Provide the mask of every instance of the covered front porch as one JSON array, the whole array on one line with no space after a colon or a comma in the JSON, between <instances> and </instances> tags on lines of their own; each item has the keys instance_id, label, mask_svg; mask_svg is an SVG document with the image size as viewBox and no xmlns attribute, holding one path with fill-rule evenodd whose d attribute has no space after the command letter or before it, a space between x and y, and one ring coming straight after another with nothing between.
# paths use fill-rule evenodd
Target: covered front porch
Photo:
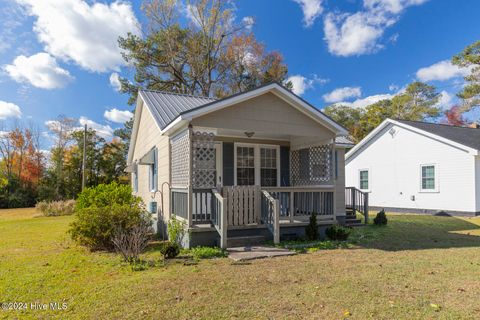
<instances>
[{"instance_id":1,"label":"covered front porch","mask_svg":"<svg viewBox=\"0 0 480 320\"><path fill-rule=\"evenodd\" d=\"M315 141L306 137L277 135L277 139L273 139L274 135L257 134L254 139L251 133L234 132L231 130L191 126L171 138L172 170L171 211L177 218L182 219L193 233L209 230L215 230L219 237L218 245L225 248L231 232L242 230L266 229L271 239L278 244L283 229L295 227L302 228L306 225L312 213L316 213L318 225L332 225L336 220L336 213L345 211L345 207L337 208L337 202L344 203L344 199L336 199L337 192L337 155L333 136Z\"/></svg>"},{"instance_id":2,"label":"covered front porch","mask_svg":"<svg viewBox=\"0 0 480 320\"><path fill-rule=\"evenodd\" d=\"M303 232L311 213L316 214L319 225L329 225L335 222L339 215L345 215L345 202L343 148L335 144L336 136L345 134L345 130L318 110L278 85L272 85L219 101L205 107L189 111L169 130L171 157L171 213L184 220L192 232L203 230L214 230L219 236L219 245L225 247L230 236L239 230L266 229L273 242L278 242L289 227L293 234ZM292 231L295 226L298 230Z\"/></svg>"}]
</instances>

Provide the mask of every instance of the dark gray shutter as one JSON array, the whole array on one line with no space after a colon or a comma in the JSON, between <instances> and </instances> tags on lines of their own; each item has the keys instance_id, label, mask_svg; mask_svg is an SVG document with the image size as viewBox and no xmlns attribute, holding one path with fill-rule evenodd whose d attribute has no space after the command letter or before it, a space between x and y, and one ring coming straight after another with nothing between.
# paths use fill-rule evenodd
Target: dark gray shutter
<instances>
[{"instance_id":1,"label":"dark gray shutter","mask_svg":"<svg viewBox=\"0 0 480 320\"><path fill-rule=\"evenodd\" d=\"M234 182L234 143L230 142L223 142L223 186L233 186Z\"/></svg>"},{"instance_id":2,"label":"dark gray shutter","mask_svg":"<svg viewBox=\"0 0 480 320\"><path fill-rule=\"evenodd\" d=\"M283 188L284 187L290 186L290 147L286 146L281 146L280 149L280 184Z\"/></svg>"}]
</instances>

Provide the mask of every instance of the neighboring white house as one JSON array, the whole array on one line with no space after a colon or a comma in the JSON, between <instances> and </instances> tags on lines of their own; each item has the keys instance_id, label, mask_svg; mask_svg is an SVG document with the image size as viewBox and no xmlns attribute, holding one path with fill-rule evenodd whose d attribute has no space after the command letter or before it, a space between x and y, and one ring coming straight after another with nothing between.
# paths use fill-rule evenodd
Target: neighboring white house
<instances>
[{"instance_id":1,"label":"neighboring white house","mask_svg":"<svg viewBox=\"0 0 480 320\"><path fill-rule=\"evenodd\" d=\"M387 119L346 154L346 186L353 186L369 193L370 208L378 209L383 208L393 211L421 213L432 213L443 212L454 215L476 215L480 213L480 129L419 122Z\"/></svg>"},{"instance_id":2,"label":"neighboring white house","mask_svg":"<svg viewBox=\"0 0 480 320\"><path fill-rule=\"evenodd\" d=\"M135 194L142 197L149 210L158 219L161 230L172 215L185 223L189 233L188 246L217 244L222 246L233 245L232 239L242 237L251 240L259 236L279 241L280 237L301 236L310 215L316 212L321 228L346 219L344 165L345 148L351 147L350 141L343 137L348 131L317 109L276 82L255 89L218 100L203 97L146 90L139 91L128 158L128 169L132 175L132 186Z\"/></svg>"}]
</instances>

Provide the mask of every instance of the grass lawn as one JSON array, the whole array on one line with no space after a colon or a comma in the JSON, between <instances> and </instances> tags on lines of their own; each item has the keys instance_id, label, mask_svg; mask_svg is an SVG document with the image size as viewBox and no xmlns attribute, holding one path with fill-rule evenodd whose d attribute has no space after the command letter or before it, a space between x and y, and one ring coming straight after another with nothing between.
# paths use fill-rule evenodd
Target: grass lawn
<instances>
[{"instance_id":1,"label":"grass lawn","mask_svg":"<svg viewBox=\"0 0 480 320\"><path fill-rule=\"evenodd\" d=\"M200 261L197 265L185 265L179 261L163 266L155 266L142 271L133 271L121 262L117 255L105 253L91 253L71 242L66 232L73 217L35 217L34 209L0 210L0 301L33 303L65 302L69 305L66 310L56 311L50 310L0 311L0 318L119 319L125 318L180 319L210 319L229 318L270 319L438 319L480 319L480 218L467 219L413 215L389 215L389 226L382 228L372 226L356 229L353 238L356 242L348 248L318 251L294 256L260 260L245 264L235 264L226 258ZM148 259L159 259L158 253L148 253Z\"/></svg>"}]
</instances>

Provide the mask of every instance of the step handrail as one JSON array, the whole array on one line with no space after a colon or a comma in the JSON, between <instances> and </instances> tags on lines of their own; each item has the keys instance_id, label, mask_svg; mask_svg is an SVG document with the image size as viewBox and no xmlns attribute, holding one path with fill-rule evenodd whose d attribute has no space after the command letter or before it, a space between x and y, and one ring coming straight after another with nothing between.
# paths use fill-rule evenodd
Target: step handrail
<instances>
[{"instance_id":1,"label":"step handrail","mask_svg":"<svg viewBox=\"0 0 480 320\"><path fill-rule=\"evenodd\" d=\"M268 229L272 232L273 236L274 243L277 244L280 242L280 223L279 225L280 217L280 205L279 200L274 198L268 191L262 189L262 202L261 215L263 223L267 225Z\"/></svg>"},{"instance_id":2,"label":"step handrail","mask_svg":"<svg viewBox=\"0 0 480 320\"><path fill-rule=\"evenodd\" d=\"M214 207L215 216L212 220L214 226L220 236L220 246L223 250L227 248L227 230L228 226L227 221L227 204L226 200L215 187L212 191L215 198Z\"/></svg>"},{"instance_id":3,"label":"step handrail","mask_svg":"<svg viewBox=\"0 0 480 320\"><path fill-rule=\"evenodd\" d=\"M360 190L355 187L345 187L345 204L346 208L352 209L354 213L359 212L364 216L365 220L365 224L368 224L369 218L369 193Z\"/></svg>"}]
</instances>

